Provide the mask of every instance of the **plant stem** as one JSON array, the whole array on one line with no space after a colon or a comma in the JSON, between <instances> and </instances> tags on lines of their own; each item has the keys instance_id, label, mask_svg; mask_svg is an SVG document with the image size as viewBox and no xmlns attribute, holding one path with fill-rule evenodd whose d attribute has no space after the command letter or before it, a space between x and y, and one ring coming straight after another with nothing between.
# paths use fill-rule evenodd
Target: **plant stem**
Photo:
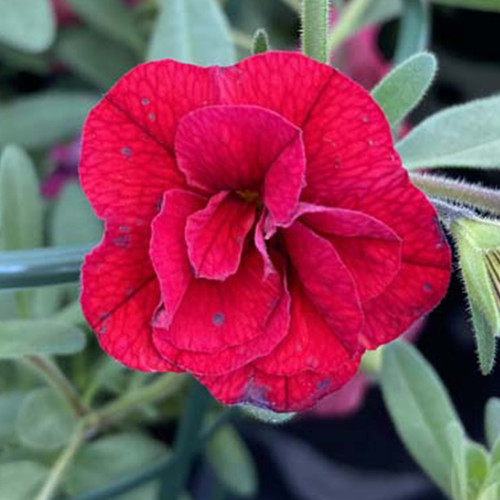
<instances>
[{"instance_id":1,"label":"plant stem","mask_svg":"<svg viewBox=\"0 0 500 500\"><path fill-rule=\"evenodd\" d=\"M175 463L170 474L166 475L162 481L160 498L163 500L178 500L183 491L191 469L192 464L198 450L198 439L201 433L201 429L205 415L207 409L211 399L206 390L198 383L192 382L185 409L184 414L180 422L174 442Z\"/></svg>"},{"instance_id":2,"label":"plant stem","mask_svg":"<svg viewBox=\"0 0 500 500\"><path fill-rule=\"evenodd\" d=\"M42 376L47 382L53 388L67 401L77 416L81 417L87 414L88 410L80 401L76 390L70 381L53 361L47 358L40 356L29 356L23 359L27 365Z\"/></svg>"},{"instance_id":3,"label":"plant stem","mask_svg":"<svg viewBox=\"0 0 500 500\"><path fill-rule=\"evenodd\" d=\"M471 184L441 176L414 173L409 175L413 183L418 187L424 191L427 195L446 199L462 203L491 213L496 215L500 215L500 191L495 189L488 188L478 185Z\"/></svg>"},{"instance_id":4,"label":"plant stem","mask_svg":"<svg viewBox=\"0 0 500 500\"><path fill-rule=\"evenodd\" d=\"M354 32L364 14L372 1L373 0L351 0L342 11L341 16L329 34L327 45L328 54L330 54L346 39Z\"/></svg>"},{"instance_id":5,"label":"plant stem","mask_svg":"<svg viewBox=\"0 0 500 500\"><path fill-rule=\"evenodd\" d=\"M122 417L139 406L157 401L175 393L186 380L188 376L179 374L169 373L159 377L153 382L147 386L139 388L126 394L117 400L110 403L101 409L96 411L89 417L96 422L98 427L109 425Z\"/></svg>"},{"instance_id":6,"label":"plant stem","mask_svg":"<svg viewBox=\"0 0 500 500\"><path fill-rule=\"evenodd\" d=\"M57 460L40 492L37 496L35 500L52 500L57 491L67 469L84 440L85 434L85 427L82 422L78 427L72 440L67 447L61 454Z\"/></svg>"},{"instance_id":7,"label":"plant stem","mask_svg":"<svg viewBox=\"0 0 500 500\"><path fill-rule=\"evenodd\" d=\"M436 209L439 215L439 217L443 225L448 229L457 221L466 218L468 219L477 217L473 211L468 208L450 203L436 198L430 198L431 202Z\"/></svg>"},{"instance_id":8,"label":"plant stem","mask_svg":"<svg viewBox=\"0 0 500 500\"><path fill-rule=\"evenodd\" d=\"M302 49L304 54L325 64L328 60L327 42L328 32L328 24L329 0L303 0L302 5Z\"/></svg>"}]
</instances>

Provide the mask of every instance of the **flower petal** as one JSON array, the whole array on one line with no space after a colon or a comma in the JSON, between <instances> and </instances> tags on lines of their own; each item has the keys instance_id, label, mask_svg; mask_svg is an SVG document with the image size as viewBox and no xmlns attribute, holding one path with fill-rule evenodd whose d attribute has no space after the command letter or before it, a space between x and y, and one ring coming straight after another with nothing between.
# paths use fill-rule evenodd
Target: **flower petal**
<instances>
[{"instance_id":1,"label":"flower petal","mask_svg":"<svg viewBox=\"0 0 500 500\"><path fill-rule=\"evenodd\" d=\"M167 329L177 309L182 301L190 282L194 277L189 261L185 239L185 230L188 217L205 206L206 198L184 190L175 189L165 192L161 210L153 222L150 251L150 255L155 271L160 283L163 306L162 312L156 316L156 324Z\"/></svg>"},{"instance_id":2,"label":"flower petal","mask_svg":"<svg viewBox=\"0 0 500 500\"><path fill-rule=\"evenodd\" d=\"M333 246L325 239L315 233L311 229L299 222L295 222L291 227L283 230L285 245L292 264L310 301L329 327L332 336L345 347L347 351L353 354L359 350L359 336L363 323L363 316L359 299L355 284L351 275ZM292 308L296 305L292 303Z\"/></svg>"},{"instance_id":3,"label":"flower petal","mask_svg":"<svg viewBox=\"0 0 500 500\"><path fill-rule=\"evenodd\" d=\"M233 371L260 357L269 354L284 337L288 331L290 319L290 297L285 287L276 305L263 324L259 335L240 345L231 346L214 353L208 353L177 349L169 340L169 332L156 329L154 338L156 345L164 357L186 370L199 375L217 376ZM223 322L223 316L217 316L217 322Z\"/></svg>"},{"instance_id":4,"label":"flower petal","mask_svg":"<svg viewBox=\"0 0 500 500\"><path fill-rule=\"evenodd\" d=\"M263 280L263 264L260 256L255 249L250 249L243 257L238 273L223 281L200 279L191 279L185 293L183 299L175 313L170 325L165 325L161 322L154 325L164 331L155 334L155 341L159 347L162 334L176 349L206 353L216 353L228 348L248 343L263 334L267 329L270 318L283 294L283 287L280 276L276 273ZM164 290L164 275L159 273L160 281ZM285 331L280 333L280 339L287 333Z\"/></svg>"},{"instance_id":5,"label":"flower petal","mask_svg":"<svg viewBox=\"0 0 500 500\"><path fill-rule=\"evenodd\" d=\"M161 357L152 342L151 318L160 301L160 293L157 280L148 258L149 227L125 222L119 226L108 224L102 243L86 257L82 270L82 288L81 303L85 317L97 335L102 348L110 355L130 368L146 371L176 371L175 367Z\"/></svg>"},{"instance_id":6,"label":"flower petal","mask_svg":"<svg viewBox=\"0 0 500 500\"><path fill-rule=\"evenodd\" d=\"M262 195L264 203L275 221L280 224L287 222L295 210L304 183L305 167L304 148L300 130L277 113L256 106L211 106L194 111L186 116L180 123L176 138L176 151L180 168L185 174L190 184L213 193L223 190L236 190L254 192L254 196Z\"/></svg>"},{"instance_id":7,"label":"flower petal","mask_svg":"<svg viewBox=\"0 0 500 500\"><path fill-rule=\"evenodd\" d=\"M246 202L223 191L213 197L205 208L188 216L185 234L190 262L194 269L197 278L223 280L237 271L240 263L246 237L254 223L256 211L255 204Z\"/></svg>"},{"instance_id":8,"label":"flower petal","mask_svg":"<svg viewBox=\"0 0 500 500\"><path fill-rule=\"evenodd\" d=\"M308 211L304 209L300 221L320 234L333 245L354 279L362 303L381 294L395 278L400 269L401 262L401 240L391 228L375 218L357 211L345 209L311 206Z\"/></svg>"}]
</instances>

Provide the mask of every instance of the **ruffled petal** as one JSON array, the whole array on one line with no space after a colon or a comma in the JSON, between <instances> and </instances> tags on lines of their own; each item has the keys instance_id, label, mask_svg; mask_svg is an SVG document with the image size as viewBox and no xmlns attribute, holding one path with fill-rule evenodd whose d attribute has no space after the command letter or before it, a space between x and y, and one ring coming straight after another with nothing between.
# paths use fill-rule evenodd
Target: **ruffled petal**
<instances>
[{"instance_id":1,"label":"ruffled petal","mask_svg":"<svg viewBox=\"0 0 500 500\"><path fill-rule=\"evenodd\" d=\"M108 354L130 368L145 371L176 371L176 368L164 359L153 345L152 336L151 318L160 301L159 285L148 258L149 228L141 225L134 225L133 221L125 221L119 226L108 224L101 244L86 257L82 270L82 288L81 303L85 317L98 336L99 343Z\"/></svg>"},{"instance_id":2,"label":"ruffled petal","mask_svg":"<svg viewBox=\"0 0 500 500\"><path fill-rule=\"evenodd\" d=\"M161 211L153 222L150 255L154 268L160 282L163 307L161 313L156 315L155 324L167 329L191 281L194 277L189 261L185 239L185 231L188 217L203 208L207 202L206 198L184 190L175 189L166 192L164 196Z\"/></svg>"},{"instance_id":3,"label":"ruffled petal","mask_svg":"<svg viewBox=\"0 0 500 500\"><path fill-rule=\"evenodd\" d=\"M197 278L223 280L237 271L240 263L246 237L253 225L255 220L256 208L255 204L245 202L235 196L223 191L213 197L205 208L189 216L187 222L185 233L189 258Z\"/></svg>"},{"instance_id":4,"label":"ruffled petal","mask_svg":"<svg viewBox=\"0 0 500 500\"><path fill-rule=\"evenodd\" d=\"M363 315L356 287L351 275L332 244L301 223L296 221L291 227L283 231L286 250L301 282L310 302L328 325L330 329L330 334L351 353L356 353L359 348L359 336L363 323Z\"/></svg>"},{"instance_id":5,"label":"ruffled petal","mask_svg":"<svg viewBox=\"0 0 500 500\"><path fill-rule=\"evenodd\" d=\"M370 216L357 211L335 208L311 206L303 208L300 221L320 234L333 245L354 279L361 301L364 302L381 294L390 284L399 272L401 264L401 252L402 242L395 232L382 222Z\"/></svg>"},{"instance_id":6,"label":"ruffled petal","mask_svg":"<svg viewBox=\"0 0 500 500\"><path fill-rule=\"evenodd\" d=\"M212 193L227 190L240 191L243 198L263 196L263 201L275 222L279 224L287 222L295 210L304 183L305 167L304 149L300 129L276 113L256 106L213 106L197 110L187 115L180 123L176 138L176 151L180 169L186 174L189 184Z\"/></svg>"}]
</instances>

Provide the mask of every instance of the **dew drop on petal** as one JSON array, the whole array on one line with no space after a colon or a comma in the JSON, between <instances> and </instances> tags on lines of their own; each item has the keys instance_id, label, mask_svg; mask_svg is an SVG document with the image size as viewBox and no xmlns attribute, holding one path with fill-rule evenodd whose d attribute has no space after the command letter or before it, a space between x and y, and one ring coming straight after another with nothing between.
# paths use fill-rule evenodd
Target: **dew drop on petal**
<instances>
[{"instance_id":1,"label":"dew drop on petal","mask_svg":"<svg viewBox=\"0 0 500 500\"><path fill-rule=\"evenodd\" d=\"M150 113L148 116L149 120L153 122L156 121L156 114L154 113Z\"/></svg>"},{"instance_id":2,"label":"dew drop on petal","mask_svg":"<svg viewBox=\"0 0 500 500\"><path fill-rule=\"evenodd\" d=\"M221 326L224 325L225 321L225 315L221 312L215 312L212 317L212 321L213 325L217 326Z\"/></svg>"},{"instance_id":3,"label":"dew drop on petal","mask_svg":"<svg viewBox=\"0 0 500 500\"><path fill-rule=\"evenodd\" d=\"M142 105L147 106L150 102L151 101L147 98L143 98L141 101Z\"/></svg>"},{"instance_id":4,"label":"dew drop on petal","mask_svg":"<svg viewBox=\"0 0 500 500\"><path fill-rule=\"evenodd\" d=\"M362 121L365 123L368 123L370 120L369 116L365 115L362 117Z\"/></svg>"},{"instance_id":5,"label":"dew drop on petal","mask_svg":"<svg viewBox=\"0 0 500 500\"><path fill-rule=\"evenodd\" d=\"M430 283L426 282L425 282L423 286L424 291L427 292L431 292L432 290L432 285Z\"/></svg>"},{"instance_id":6,"label":"dew drop on petal","mask_svg":"<svg viewBox=\"0 0 500 500\"><path fill-rule=\"evenodd\" d=\"M317 390L322 392L329 388L330 384L330 378L325 378L317 383Z\"/></svg>"}]
</instances>

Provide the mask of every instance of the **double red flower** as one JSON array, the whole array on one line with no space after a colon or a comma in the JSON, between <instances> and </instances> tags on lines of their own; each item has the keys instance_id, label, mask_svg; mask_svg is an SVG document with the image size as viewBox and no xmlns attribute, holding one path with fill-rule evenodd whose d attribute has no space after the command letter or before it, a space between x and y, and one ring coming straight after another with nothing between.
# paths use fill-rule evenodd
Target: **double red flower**
<instances>
[{"instance_id":1,"label":"double red flower","mask_svg":"<svg viewBox=\"0 0 500 500\"><path fill-rule=\"evenodd\" d=\"M91 113L85 126L80 171L82 185L98 216L106 221L104 241L87 257L83 270L82 307L104 350L127 366L145 371L187 371L195 375L221 401L228 404L247 402L277 411L303 410L353 377L363 353L395 338L440 301L447 287L450 273L450 252L432 205L410 182L393 147L390 128L380 108L365 90L332 68L295 53L274 53L255 56L229 68L202 68L167 60L141 65L120 80Z\"/></svg>"}]
</instances>

